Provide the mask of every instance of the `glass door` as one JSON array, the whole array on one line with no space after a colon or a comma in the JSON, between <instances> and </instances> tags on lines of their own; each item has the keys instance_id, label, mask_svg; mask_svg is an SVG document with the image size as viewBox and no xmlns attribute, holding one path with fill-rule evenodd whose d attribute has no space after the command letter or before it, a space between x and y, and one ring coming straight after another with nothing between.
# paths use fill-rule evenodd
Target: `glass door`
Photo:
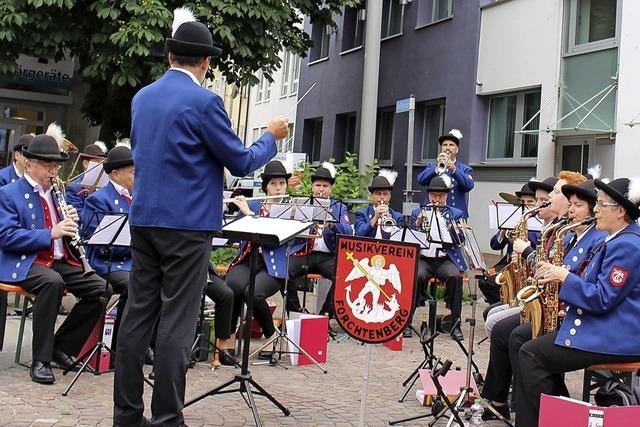
<instances>
[{"instance_id":1,"label":"glass door","mask_svg":"<svg viewBox=\"0 0 640 427\"><path fill-rule=\"evenodd\" d=\"M4 167L12 162L12 148L13 144L21 134L20 125L14 124L8 124L0 122L0 166Z\"/></svg>"}]
</instances>

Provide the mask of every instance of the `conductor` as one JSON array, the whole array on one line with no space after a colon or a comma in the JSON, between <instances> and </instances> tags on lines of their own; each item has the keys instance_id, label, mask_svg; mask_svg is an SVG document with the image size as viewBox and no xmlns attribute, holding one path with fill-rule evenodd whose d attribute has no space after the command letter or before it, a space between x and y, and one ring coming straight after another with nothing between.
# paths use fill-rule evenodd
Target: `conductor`
<instances>
[{"instance_id":1,"label":"conductor","mask_svg":"<svg viewBox=\"0 0 640 427\"><path fill-rule=\"evenodd\" d=\"M189 9L177 9L174 16L172 37L165 40L170 68L155 82L141 89L132 100L132 149L136 172L134 187L135 198L130 211L132 258L129 298L122 321L117 351L114 387L114 426L184 426L183 414L186 371L202 293L206 279L213 232L221 228L223 176L224 166L235 176L245 176L268 162L277 153L276 140L288 136L288 121L278 117L269 123L265 133L249 147L245 147L232 128L221 97L200 86L209 68L210 60L221 55L221 49L214 47L212 36L206 25L197 21ZM143 361L151 339L153 326L159 317L155 362L155 381L151 404L152 420L143 418Z\"/></svg>"}]
</instances>

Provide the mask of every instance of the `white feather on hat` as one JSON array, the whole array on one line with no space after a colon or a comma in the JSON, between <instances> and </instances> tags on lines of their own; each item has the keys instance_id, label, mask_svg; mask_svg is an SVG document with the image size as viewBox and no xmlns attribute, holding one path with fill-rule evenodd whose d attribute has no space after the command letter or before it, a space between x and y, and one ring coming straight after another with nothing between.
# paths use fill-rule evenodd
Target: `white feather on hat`
<instances>
[{"instance_id":1,"label":"white feather on hat","mask_svg":"<svg viewBox=\"0 0 640 427\"><path fill-rule=\"evenodd\" d=\"M610 178L604 178L599 181L603 182L605 184L609 184L611 180Z\"/></svg>"},{"instance_id":2,"label":"white feather on hat","mask_svg":"<svg viewBox=\"0 0 640 427\"><path fill-rule=\"evenodd\" d=\"M393 186L397 178L398 174L398 172L393 170L387 169L380 169L378 176L381 176L385 178L389 183L389 185Z\"/></svg>"},{"instance_id":3,"label":"white feather on hat","mask_svg":"<svg viewBox=\"0 0 640 427\"><path fill-rule=\"evenodd\" d=\"M634 178L630 178L628 192L628 198L632 203L637 204L640 202L640 177L632 177Z\"/></svg>"},{"instance_id":4,"label":"white feather on hat","mask_svg":"<svg viewBox=\"0 0 640 427\"><path fill-rule=\"evenodd\" d=\"M45 134L54 138L59 147L62 152L63 150L65 138L65 135L60 125L54 122L48 126Z\"/></svg>"},{"instance_id":5,"label":"white feather on hat","mask_svg":"<svg viewBox=\"0 0 640 427\"><path fill-rule=\"evenodd\" d=\"M589 168L588 167L587 173L592 176L592 179L599 179L601 175L602 169L600 164L597 164L593 166Z\"/></svg>"},{"instance_id":6,"label":"white feather on hat","mask_svg":"<svg viewBox=\"0 0 640 427\"><path fill-rule=\"evenodd\" d=\"M174 9L174 17L172 25L172 38L177 30L183 23L190 22L196 22L197 20L194 14L188 7L184 7Z\"/></svg>"},{"instance_id":7,"label":"white feather on hat","mask_svg":"<svg viewBox=\"0 0 640 427\"><path fill-rule=\"evenodd\" d=\"M321 165L321 167L326 169L329 171L331 178L335 178L336 176L336 171L335 167L332 163L324 161Z\"/></svg>"},{"instance_id":8,"label":"white feather on hat","mask_svg":"<svg viewBox=\"0 0 640 427\"><path fill-rule=\"evenodd\" d=\"M449 135L451 135L455 137L459 140L461 140L463 137L463 135L461 131L457 129L452 129L449 133Z\"/></svg>"},{"instance_id":9,"label":"white feather on hat","mask_svg":"<svg viewBox=\"0 0 640 427\"><path fill-rule=\"evenodd\" d=\"M450 188L452 187L452 179L449 175L445 174L442 174L440 175L447 188L451 189Z\"/></svg>"},{"instance_id":10,"label":"white feather on hat","mask_svg":"<svg viewBox=\"0 0 640 427\"><path fill-rule=\"evenodd\" d=\"M118 140L115 146L124 146L128 148L131 148L130 138L123 138L119 140Z\"/></svg>"},{"instance_id":11,"label":"white feather on hat","mask_svg":"<svg viewBox=\"0 0 640 427\"><path fill-rule=\"evenodd\" d=\"M535 177L531 177L529 180L529 182L540 182L540 181L537 177L533 176Z\"/></svg>"},{"instance_id":12,"label":"white feather on hat","mask_svg":"<svg viewBox=\"0 0 640 427\"><path fill-rule=\"evenodd\" d=\"M108 150L105 143L103 141L97 140L94 143L94 145L98 146L103 152L103 153L107 153Z\"/></svg>"}]
</instances>

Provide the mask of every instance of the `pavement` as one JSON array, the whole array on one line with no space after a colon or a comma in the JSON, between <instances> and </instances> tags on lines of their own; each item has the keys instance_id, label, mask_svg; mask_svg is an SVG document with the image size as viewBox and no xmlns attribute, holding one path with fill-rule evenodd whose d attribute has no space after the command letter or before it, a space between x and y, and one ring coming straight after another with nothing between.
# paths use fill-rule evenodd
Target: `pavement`
<instances>
[{"instance_id":1,"label":"pavement","mask_svg":"<svg viewBox=\"0 0 640 427\"><path fill-rule=\"evenodd\" d=\"M367 347L341 334L338 340L329 340L328 347L327 375L315 366L293 366L286 360L275 366L262 365L250 367L251 374L256 381L291 411L291 416L284 416L280 410L263 397L255 396L259 415L265 426L345 426L358 425L364 380L367 375L365 361ZM19 317L9 317L4 351L0 353L0 426L112 426L112 403L113 373L106 373L98 376L83 374L67 396L61 394L72 380L72 375L63 376L59 369L53 369L57 379L54 385L39 385L30 381L28 369L12 363ZM381 345L371 346L371 363L369 368L365 424L371 426L385 426L391 421L430 413L428 407L420 406L415 397L415 385L403 403L398 402L404 391L401 383L425 357L416 335L410 339L404 340L403 351L394 352ZM236 426L253 425L252 414L238 392L208 397L184 410L186 424L190 426ZM233 378L239 369L224 368L213 370L209 362L201 362L188 372L186 396L187 400L207 391ZM451 359L455 366L465 370L466 358L458 345L446 335L439 335L435 341L435 354L443 359ZM477 307L476 350L475 362L482 372L486 370L490 342L477 344L485 336L481 313L487 303L481 302ZM572 396L579 398L581 391L582 371L566 375ZM144 398L146 406L145 415L150 418L151 387L145 386ZM30 330L25 339L23 361L30 358ZM418 307L412 324L418 329L425 307ZM417 421L407 422L401 425L427 425L431 416ZM471 306L465 303L462 316L471 317ZM468 345L469 323L463 326L466 347ZM68 296L64 301L65 307L72 307L73 298ZM504 425L498 421L483 423L487 427ZM309 296L307 306L314 307L314 296ZM252 349L258 348L262 340L253 340ZM438 313L446 312L443 305L439 304ZM446 419L439 421L436 425L446 425Z\"/></svg>"}]
</instances>

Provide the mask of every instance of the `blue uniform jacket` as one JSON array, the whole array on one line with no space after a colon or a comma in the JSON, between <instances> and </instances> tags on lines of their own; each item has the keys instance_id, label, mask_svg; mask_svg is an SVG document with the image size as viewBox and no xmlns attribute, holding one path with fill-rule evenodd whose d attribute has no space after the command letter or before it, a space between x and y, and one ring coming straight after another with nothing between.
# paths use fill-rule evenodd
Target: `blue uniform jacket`
<instances>
[{"instance_id":1,"label":"blue uniform jacket","mask_svg":"<svg viewBox=\"0 0 640 427\"><path fill-rule=\"evenodd\" d=\"M454 208L459 209L463 212L463 218L468 218L467 193L474 188L473 174L473 170L470 166L466 165L459 161L455 162L455 172L449 175L452 179L452 186L447 199L447 205ZM428 164L422 172L417 177L418 183L423 186L428 186L432 179L436 176L436 164L432 162Z\"/></svg>"},{"instance_id":2,"label":"blue uniform jacket","mask_svg":"<svg viewBox=\"0 0 640 427\"><path fill-rule=\"evenodd\" d=\"M168 70L160 79L140 90L132 100L132 149L136 170L134 189L135 199L131 207L130 222L132 226L158 227L178 229L210 231L220 229L222 217L223 168L226 167L234 176L245 176L268 162L277 152L274 136L269 131L249 147L245 147L232 128L221 98L210 91L197 85L187 74L176 70Z\"/></svg>"},{"instance_id":3,"label":"blue uniform jacket","mask_svg":"<svg viewBox=\"0 0 640 427\"><path fill-rule=\"evenodd\" d=\"M593 256L580 277L573 273L568 275L561 287L559 297L565 304L566 316L557 335L555 344L591 352L618 355L640 355L640 342L637 338L640 315L640 226L634 223L628 226L612 239L598 246Z\"/></svg>"},{"instance_id":4,"label":"blue uniform jacket","mask_svg":"<svg viewBox=\"0 0 640 427\"><path fill-rule=\"evenodd\" d=\"M19 282L25 279L39 251L48 249L51 245L51 230L44 227L44 220L43 211L39 195L24 177L17 181L0 188L0 282L13 283Z\"/></svg>"},{"instance_id":5,"label":"blue uniform jacket","mask_svg":"<svg viewBox=\"0 0 640 427\"><path fill-rule=\"evenodd\" d=\"M77 184L83 180L84 173L77 178L73 180L70 184L66 186L65 191L65 199L66 203L72 205L76 210L80 218L84 217L83 216L83 212L85 201L87 197L83 191L81 191L85 188Z\"/></svg>"},{"instance_id":6,"label":"blue uniform jacket","mask_svg":"<svg viewBox=\"0 0 640 427\"><path fill-rule=\"evenodd\" d=\"M290 250L287 252L288 243L278 246L261 245L261 250L262 258L268 274L273 277L281 279L285 279L287 275L287 256L297 252L303 248L306 243L306 239L295 239ZM246 252L247 242L242 241L235 257L231 264L231 268L242 260L249 254ZM251 201L247 203L249 207L256 215L260 211L261 205L261 201ZM239 211L238 215L243 216Z\"/></svg>"},{"instance_id":7,"label":"blue uniform jacket","mask_svg":"<svg viewBox=\"0 0 640 427\"><path fill-rule=\"evenodd\" d=\"M461 272L466 270L467 266L459 246L454 245L449 248L442 251L442 252L446 253L447 257L456 265ZM461 210L447 206L442 209L442 216L449 222L458 220L464 218L463 213ZM423 208L417 208L412 211L411 224L412 228L416 228L416 221L418 216Z\"/></svg>"},{"instance_id":8,"label":"blue uniform jacket","mask_svg":"<svg viewBox=\"0 0 640 427\"><path fill-rule=\"evenodd\" d=\"M18 180L19 178L15 171L13 163L8 166L2 169L0 169L0 187L9 184Z\"/></svg>"},{"instance_id":9,"label":"blue uniform jacket","mask_svg":"<svg viewBox=\"0 0 640 427\"><path fill-rule=\"evenodd\" d=\"M356 212L355 236L371 237L375 238L377 230L376 227L371 227L371 221L374 215L375 211L372 204ZM399 227L404 225L404 216L400 213L389 208L389 213L396 222ZM383 238L388 233L383 233Z\"/></svg>"},{"instance_id":10,"label":"blue uniform jacket","mask_svg":"<svg viewBox=\"0 0 640 427\"><path fill-rule=\"evenodd\" d=\"M119 195L112 183L110 181L107 186L99 189L86 198L82 221L84 225L84 230L83 234L85 238L91 235L95 230L105 214L129 213L129 206L126 199ZM111 271L131 271L131 259L130 248L126 247L118 247L88 246L86 253L88 260L90 264L98 274L104 276L108 274L108 268L109 256L111 252Z\"/></svg>"},{"instance_id":11,"label":"blue uniform jacket","mask_svg":"<svg viewBox=\"0 0 640 427\"><path fill-rule=\"evenodd\" d=\"M607 235L607 233L600 231L593 225L592 225L577 243L571 246L567 252L566 250L563 262L566 268L573 273L577 272L583 262L588 256L604 239ZM564 238L564 246L566 249L575 236L575 232L571 232Z\"/></svg>"}]
</instances>

